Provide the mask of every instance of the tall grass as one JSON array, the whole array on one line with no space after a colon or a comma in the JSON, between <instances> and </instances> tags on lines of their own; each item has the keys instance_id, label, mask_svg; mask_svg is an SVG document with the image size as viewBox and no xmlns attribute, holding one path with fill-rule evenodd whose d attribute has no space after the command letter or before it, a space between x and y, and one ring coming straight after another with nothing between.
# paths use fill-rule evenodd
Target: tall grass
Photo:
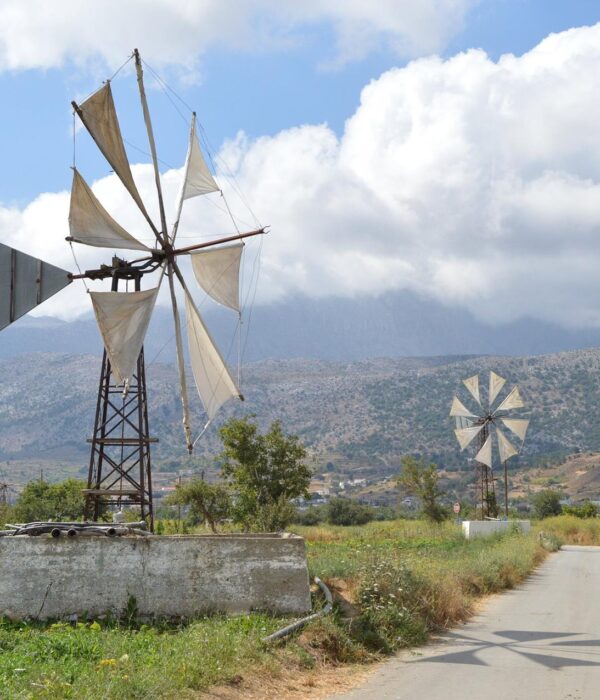
<instances>
[{"instance_id":1,"label":"tall grass","mask_svg":"<svg viewBox=\"0 0 600 700\"><path fill-rule=\"evenodd\" d=\"M536 529L541 532L555 536L563 542L568 544L585 545L600 545L600 518L589 518L585 519L570 515L561 515L544 519L539 522Z\"/></svg>"}]
</instances>

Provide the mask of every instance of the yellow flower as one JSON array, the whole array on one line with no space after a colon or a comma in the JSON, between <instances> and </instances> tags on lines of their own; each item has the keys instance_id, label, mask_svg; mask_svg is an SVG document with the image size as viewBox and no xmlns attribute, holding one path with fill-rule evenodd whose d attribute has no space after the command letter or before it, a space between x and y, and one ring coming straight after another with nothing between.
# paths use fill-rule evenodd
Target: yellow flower
<instances>
[{"instance_id":1,"label":"yellow flower","mask_svg":"<svg viewBox=\"0 0 600 700\"><path fill-rule=\"evenodd\" d=\"M112 658L108 658L100 660L100 666L116 666L117 662L116 659Z\"/></svg>"}]
</instances>

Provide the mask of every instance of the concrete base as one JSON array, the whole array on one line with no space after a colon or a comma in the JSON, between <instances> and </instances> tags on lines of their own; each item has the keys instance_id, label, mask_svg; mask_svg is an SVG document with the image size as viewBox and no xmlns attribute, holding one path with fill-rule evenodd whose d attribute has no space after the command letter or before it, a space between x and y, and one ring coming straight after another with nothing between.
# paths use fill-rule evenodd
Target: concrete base
<instances>
[{"instance_id":1,"label":"concrete base","mask_svg":"<svg viewBox=\"0 0 600 700\"><path fill-rule=\"evenodd\" d=\"M120 614L125 610L130 596L135 597L140 617L188 617L207 611L245 612L263 610L286 614L306 613L311 607L305 545L303 538L285 533L281 535L212 535L208 536L90 537L61 538L16 536L0 538L0 614L20 618L62 618L72 614L94 617L105 613Z\"/></svg>"},{"instance_id":2,"label":"concrete base","mask_svg":"<svg viewBox=\"0 0 600 700\"><path fill-rule=\"evenodd\" d=\"M526 520L509 520L507 521L463 521L462 524L463 533L466 539L470 539L474 537L489 536L497 533L501 533L513 530L514 528L518 528L524 535L530 532L530 521Z\"/></svg>"}]
</instances>

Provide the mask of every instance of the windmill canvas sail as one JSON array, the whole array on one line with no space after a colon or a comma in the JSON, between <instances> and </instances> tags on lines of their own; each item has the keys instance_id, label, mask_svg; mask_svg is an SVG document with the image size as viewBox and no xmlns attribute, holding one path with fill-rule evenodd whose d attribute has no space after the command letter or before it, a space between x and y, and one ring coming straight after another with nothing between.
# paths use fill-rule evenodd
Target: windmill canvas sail
<instances>
[{"instance_id":1,"label":"windmill canvas sail","mask_svg":"<svg viewBox=\"0 0 600 700\"><path fill-rule=\"evenodd\" d=\"M457 439L459 443L461 450L464 450L480 432L483 426L479 425L465 428L457 429L454 431Z\"/></svg>"},{"instance_id":2,"label":"windmill canvas sail","mask_svg":"<svg viewBox=\"0 0 600 700\"><path fill-rule=\"evenodd\" d=\"M232 398L242 398L240 392L216 346L188 294L186 292L186 306L187 326L190 361L197 389L210 421L215 416L219 408L227 401Z\"/></svg>"},{"instance_id":3,"label":"windmill canvas sail","mask_svg":"<svg viewBox=\"0 0 600 700\"><path fill-rule=\"evenodd\" d=\"M465 417L467 418L472 417L476 416L468 410L464 405L458 398L454 396L449 416L454 417Z\"/></svg>"},{"instance_id":4,"label":"windmill canvas sail","mask_svg":"<svg viewBox=\"0 0 600 700\"><path fill-rule=\"evenodd\" d=\"M196 134L196 119L194 114L191 125L190 138L186 160L182 197L183 200L209 193L219 191L219 187L213 177L206 163L201 151Z\"/></svg>"},{"instance_id":5,"label":"windmill canvas sail","mask_svg":"<svg viewBox=\"0 0 600 700\"><path fill-rule=\"evenodd\" d=\"M142 212L148 218L146 210L133 178L123 142L111 90L110 82L107 81L104 86L92 95L79 106L79 112L81 119L106 159L120 179Z\"/></svg>"},{"instance_id":6,"label":"windmill canvas sail","mask_svg":"<svg viewBox=\"0 0 600 700\"><path fill-rule=\"evenodd\" d=\"M158 292L158 287L148 290L133 292L90 292L96 318L117 384L122 384L133 375L156 300Z\"/></svg>"},{"instance_id":7,"label":"windmill canvas sail","mask_svg":"<svg viewBox=\"0 0 600 700\"><path fill-rule=\"evenodd\" d=\"M519 419L501 418L503 424L523 441L525 440L526 434L529 425L530 419Z\"/></svg>"},{"instance_id":8,"label":"windmill canvas sail","mask_svg":"<svg viewBox=\"0 0 600 700\"><path fill-rule=\"evenodd\" d=\"M118 224L103 207L78 171L74 168L69 217L69 224L71 237L74 241L96 247L149 251L149 247L137 240Z\"/></svg>"},{"instance_id":9,"label":"windmill canvas sail","mask_svg":"<svg viewBox=\"0 0 600 700\"><path fill-rule=\"evenodd\" d=\"M211 249L200 250L190 255L193 270L197 280L202 289L217 302L240 313L239 290L239 277L241 256L245 245L241 242L233 245Z\"/></svg>"},{"instance_id":10,"label":"windmill canvas sail","mask_svg":"<svg viewBox=\"0 0 600 700\"><path fill-rule=\"evenodd\" d=\"M67 271L0 243L0 329L4 328L70 284L71 280Z\"/></svg>"},{"instance_id":11,"label":"windmill canvas sail","mask_svg":"<svg viewBox=\"0 0 600 700\"><path fill-rule=\"evenodd\" d=\"M496 434L498 442L498 448L500 459L502 463L506 462L509 458L519 453L515 447L504 435L497 427L496 430Z\"/></svg>"},{"instance_id":12,"label":"windmill canvas sail","mask_svg":"<svg viewBox=\"0 0 600 700\"><path fill-rule=\"evenodd\" d=\"M495 412L501 411L520 408L524 407L524 403L521 398L519 390L517 386L515 386L498 407Z\"/></svg>"},{"instance_id":13,"label":"windmill canvas sail","mask_svg":"<svg viewBox=\"0 0 600 700\"><path fill-rule=\"evenodd\" d=\"M471 377L463 380L463 383L467 389L471 394L478 404L482 405L481 404L479 389L479 378L477 374Z\"/></svg>"},{"instance_id":14,"label":"windmill canvas sail","mask_svg":"<svg viewBox=\"0 0 600 700\"><path fill-rule=\"evenodd\" d=\"M476 455L475 458L476 461L485 465L491 468L492 466L492 437L490 433L485 441L483 445Z\"/></svg>"},{"instance_id":15,"label":"windmill canvas sail","mask_svg":"<svg viewBox=\"0 0 600 700\"><path fill-rule=\"evenodd\" d=\"M494 373L496 372L490 371L489 386L488 401L490 408L507 380Z\"/></svg>"}]
</instances>

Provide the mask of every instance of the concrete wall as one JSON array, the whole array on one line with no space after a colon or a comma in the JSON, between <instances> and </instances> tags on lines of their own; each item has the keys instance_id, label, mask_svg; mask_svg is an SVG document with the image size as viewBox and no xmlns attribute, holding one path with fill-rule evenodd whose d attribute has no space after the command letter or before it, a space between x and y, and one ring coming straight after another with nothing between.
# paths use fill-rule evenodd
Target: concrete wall
<instances>
[{"instance_id":1,"label":"concrete wall","mask_svg":"<svg viewBox=\"0 0 600 700\"><path fill-rule=\"evenodd\" d=\"M130 595L135 596L140 616L190 616L205 611L245 612L256 609L285 613L303 613L311 609L305 544L301 536L285 535L230 535L163 537L87 537L61 538L17 536L0 538L0 613L17 617L52 618L74 614L96 616L110 611L118 613L124 610Z\"/></svg>"},{"instance_id":2,"label":"concrete wall","mask_svg":"<svg viewBox=\"0 0 600 700\"><path fill-rule=\"evenodd\" d=\"M501 532L505 532L517 526L526 535L530 530L530 521L526 520L509 520L507 521L463 521L462 526L464 536L468 539L480 536L489 536Z\"/></svg>"}]
</instances>

